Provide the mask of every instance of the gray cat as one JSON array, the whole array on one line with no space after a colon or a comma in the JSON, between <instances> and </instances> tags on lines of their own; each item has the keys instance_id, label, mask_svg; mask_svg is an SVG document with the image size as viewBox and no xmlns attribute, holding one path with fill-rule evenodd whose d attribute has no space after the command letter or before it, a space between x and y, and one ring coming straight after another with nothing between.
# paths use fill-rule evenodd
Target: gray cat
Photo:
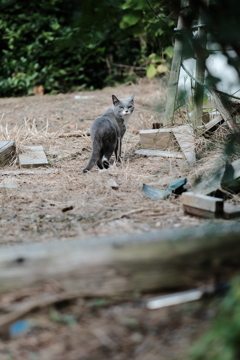
<instances>
[{"instance_id":1,"label":"gray cat","mask_svg":"<svg viewBox=\"0 0 240 360\"><path fill-rule=\"evenodd\" d=\"M135 93L129 98L123 99L119 99L114 95L112 95L112 100L113 104L112 107L105 111L103 115L95 120L92 125L90 129L90 133L92 142L92 152L89 160L86 166L83 170L84 173L92 169L95 164L101 169L105 168L105 169L109 168L109 160L114 151L116 161L120 161L121 157L121 153L122 139L125 132L130 117L134 109L134 99Z\"/></svg>"}]
</instances>

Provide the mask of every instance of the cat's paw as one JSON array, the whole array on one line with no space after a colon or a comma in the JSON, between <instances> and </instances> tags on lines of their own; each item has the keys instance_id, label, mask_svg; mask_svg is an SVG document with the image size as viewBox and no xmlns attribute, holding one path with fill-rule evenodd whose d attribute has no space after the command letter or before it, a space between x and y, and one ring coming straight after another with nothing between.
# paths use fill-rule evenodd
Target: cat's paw
<instances>
[{"instance_id":1,"label":"cat's paw","mask_svg":"<svg viewBox=\"0 0 240 360\"><path fill-rule=\"evenodd\" d=\"M107 169L110 167L110 163L106 160L104 160L103 162L103 166L106 170Z\"/></svg>"},{"instance_id":2,"label":"cat's paw","mask_svg":"<svg viewBox=\"0 0 240 360\"><path fill-rule=\"evenodd\" d=\"M110 164L108 160L104 155L102 159L102 164L104 168L104 169L108 169L110 165Z\"/></svg>"}]
</instances>

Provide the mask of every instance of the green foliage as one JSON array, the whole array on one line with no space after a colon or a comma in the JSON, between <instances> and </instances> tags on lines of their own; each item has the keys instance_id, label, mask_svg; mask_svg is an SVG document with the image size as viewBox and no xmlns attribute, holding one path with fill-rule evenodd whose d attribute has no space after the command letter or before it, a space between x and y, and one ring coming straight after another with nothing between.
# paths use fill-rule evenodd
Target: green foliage
<instances>
[{"instance_id":1,"label":"green foliage","mask_svg":"<svg viewBox=\"0 0 240 360\"><path fill-rule=\"evenodd\" d=\"M174 23L169 19L167 23L155 18L153 13L145 0L138 1L134 0L104 0L100 2L96 0L81 1L71 0L67 2L62 0L49 0L27 1L1 0L0 5L0 28L2 56L0 60L0 96L7 96L27 94L31 92L34 86L43 85L45 91L50 93L67 91L72 88L99 88L129 79L129 72L115 64L121 64L133 67L150 65L154 63L147 58L150 53L157 53L160 58L170 59L171 55L168 51L172 36L171 27ZM156 70L159 74L163 71Z\"/></svg>"},{"instance_id":2,"label":"green foliage","mask_svg":"<svg viewBox=\"0 0 240 360\"><path fill-rule=\"evenodd\" d=\"M190 360L234 360L239 358L240 350L240 280L238 277L233 283L230 291L221 303L220 310L210 328L192 349L190 355Z\"/></svg>"},{"instance_id":3,"label":"green foliage","mask_svg":"<svg viewBox=\"0 0 240 360\"><path fill-rule=\"evenodd\" d=\"M148 78L152 78L158 74L166 73L168 71L168 67L162 63L166 62L166 59L163 58L153 53L154 54L149 55L148 60L149 60L149 64L147 65L147 69L146 74ZM168 50L168 51L171 57L171 55L170 50ZM170 49L170 47L167 48Z\"/></svg>"}]
</instances>

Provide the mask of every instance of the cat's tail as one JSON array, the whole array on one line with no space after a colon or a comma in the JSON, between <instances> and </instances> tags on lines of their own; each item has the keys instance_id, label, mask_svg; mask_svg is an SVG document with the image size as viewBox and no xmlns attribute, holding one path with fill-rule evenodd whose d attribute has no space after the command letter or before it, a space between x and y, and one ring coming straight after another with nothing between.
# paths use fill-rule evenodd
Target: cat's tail
<instances>
[{"instance_id":1,"label":"cat's tail","mask_svg":"<svg viewBox=\"0 0 240 360\"><path fill-rule=\"evenodd\" d=\"M101 144L96 140L96 137L93 142L92 148L92 152L89 160L86 166L83 170L83 173L87 173L86 172L91 170L94 165L96 164L98 159L99 159L100 155Z\"/></svg>"}]
</instances>

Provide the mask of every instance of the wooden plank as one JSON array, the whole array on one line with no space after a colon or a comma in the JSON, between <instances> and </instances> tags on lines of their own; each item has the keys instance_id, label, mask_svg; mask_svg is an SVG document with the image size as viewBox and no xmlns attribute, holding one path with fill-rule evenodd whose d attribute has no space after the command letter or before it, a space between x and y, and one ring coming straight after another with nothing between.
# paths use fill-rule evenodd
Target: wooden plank
<instances>
[{"instance_id":1,"label":"wooden plank","mask_svg":"<svg viewBox=\"0 0 240 360\"><path fill-rule=\"evenodd\" d=\"M239 131L238 127L230 113L230 112L227 107L224 103L225 102L224 98L220 96L220 94L213 89L210 90L217 108L219 112L228 125L230 129L234 132L239 132Z\"/></svg>"},{"instance_id":2,"label":"wooden plank","mask_svg":"<svg viewBox=\"0 0 240 360\"><path fill-rule=\"evenodd\" d=\"M0 190L3 189L14 189L18 187L18 180L17 182L16 178L10 177L5 179L0 183Z\"/></svg>"},{"instance_id":3,"label":"wooden plank","mask_svg":"<svg viewBox=\"0 0 240 360\"><path fill-rule=\"evenodd\" d=\"M19 161L20 167L30 167L43 166L48 164L48 160L47 159L44 151L42 146L25 146L24 145L23 150L27 152L25 152L19 155Z\"/></svg>"},{"instance_id":4,"label":"wooden plank","mask_svg":"<svg viewBox=\"0 0 240 360\"><path fill-rule=\"evenodd\" d=\"M51 174L59 172L59 170L57 169L47 169L45 170L20 170L8 171L4 171L0 172L0 176L7 176L11 175L15 176L22 175L38 175Z\"/></svg>"},{"instance_id":5,"label":"wooden plank","mask_svg":"<svg viewBox=\"0 0 240 360\"><path fill-rule=\"evenodd\" d=\"M234 269L238 271L240 267L240 224L236 223L229 226L224 226L220 224L193 228L162 231L155 231L139 234L127 234L123 236L89 239L84 240L78 238L64 242L56 242L21 245L9 247L1 247L0 258L0 294L17 289L21 289L43 283L51 278L56 280L63 291L74 291L83 296L133 296L137 293L159 290L174 289L185 287L193 287L204 281L208 282L215 273L226 276L225 267L231 275Z\"/></svg>"},{"instance_id":6,"label":"wooden plank","mask_svg":"<svg viewBox=\"0 0 240 360\"><path fill-rule=\"evenodd\" d=\"M0 167L2 167L10 163L11 160L16 153L16 149L15 142L11 141L0 141Z\"/></svg>"},{"instance_id":7,"label":"wooden plank","mask_svg":"<svg viewBox=\"0 0 240 360\"><path fill-rule=\"evenodd\" d=\"M183 205L183 209L185 214L191 215L199 217L207 218L209 219L222 218L222 214L216 213L209 211L201 209L186 205Z\"/></svg>"},{"instance_id":8,"label":"wooden plank","mask_svg":"<svg viewBox=\"0 0 240 360\"><path fill-rule=\"evenodd\" d=\"M178 142L181 149L184 154L189 165L193 165L196 161L195 146L195 139L193 135L192 134L192 130L190 126L188 125L182 125L184 126L180 126L172 128L172 130Z\"/></svg>"},{"instance_id":9,"label":"wooden plank","mask_svg":"<svg viewBox=\"0 0 240 360\"><path fill-rule=\"evenodd\" d=\"M196 128L201 131L199 132L202 134L203 134L211 130L215 127L218 127L216 126L224 121L222 116L220 115L219 115L215 117L209 122L203 126L200 126Z\"/></svg>"},{"instance_id":10,"label":"wooden plank","mask_svg":"<svg viewBox=\"0 0 240 360\"><path fill-rule=\"evenodd\" d=\"M186 206L191 207L202 210L219 214L223 214L223 199L194 193L192 192L186 192L182 194L182 204Z\"/></svg>"},{"instance_id":11,"label":"wooden plank","mask_svg":"<svg viewBox=\"0 0 240 360\"><path fill-rule=\"evenodd\" d=\"M240 205L235 205L227 203L224 203L224 218L228 219L232 219L235 218L240 217Z\"/></svg>"},{"instance_id":12,"label":"wooden plank","mask_svg":"<svg viewBox=\"0 0 240 360\"><path fill-rule=\"evenodd\" d=\"M140 155L152 156L167 157L172 158L183 159L184 157L183 153L177 152L164 151L158 150L140 149L135 151L135 154Z\"/></svg>"},{"instance_id":13,"label":"wooden plank","mask_svg":"<svg viewBox=\"0 0 240 360\"><path fill-rule=\"evenodd\" d=\"M226 164L224 159L221 154L221 157L217 156L214 162L212 158L210 165L206 166L207 164L202 168L198 169L202 172L202 180L192 185L194 193L199 193L205 195L214 195L222 193L220 196L224 195L224 190L232 192L238 193L240 188L240 159L235 161L230 164ZM226 199L226 193L225 196Z\"/></svg>"},{"instance_id":14,"label":"wooden plank","mask_svg":"<svg viewBox=\"0 0 240 360\"><path fill-rule=\"evenodd\" d=\"M175 107L175 102L177 94L179 77L180 69L182 61L183 43L179 35L178 34L175 38L174 51L171 68L170 76L168 86L167 99L164 117L164 125L171 125L173 122ZM187 13L187 8L189 4L189 0L181 0L181 7L177 27L181 30L184 26L184 25L182 16Z\"/></svg>"},{"instance_id":15,"label":"wooden plank","mask_svg":"<svg viewBox=\"0 0 240 360\"><path fill-rule=\"evenodd\" d=\"M160 150L165 150L172 146L173 147L174 140L175 140L173 135L171 129L152 129L150 130L141 130L139 131L140 137L140 141L142 146L147 149Z\"/></svg>"}]
</instances>

